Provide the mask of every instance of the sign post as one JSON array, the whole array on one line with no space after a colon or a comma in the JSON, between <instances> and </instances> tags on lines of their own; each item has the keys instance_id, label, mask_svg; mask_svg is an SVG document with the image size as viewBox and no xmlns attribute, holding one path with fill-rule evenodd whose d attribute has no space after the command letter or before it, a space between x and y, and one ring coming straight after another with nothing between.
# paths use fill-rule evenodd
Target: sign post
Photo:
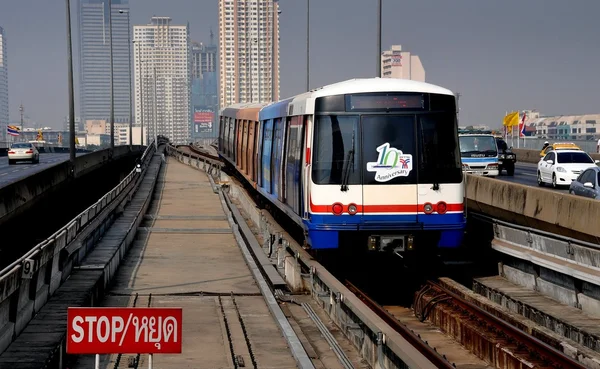
<instances>
[{"instance_id":1,"label":"sign post","mask_svg":"<svg viewBox=\"0 0 600 369\"><path fill-rule=\"evenodd\" d=\"M95 368L99 369L100 361L100 354L149 354L149 368L152 369L154 353L170 354L182 352L182 308L122 308L118 307L100 308L75 308L69 307L67 321L67 340L66 353L71 354L95 354Z\"/></svg>"}]
</instances>

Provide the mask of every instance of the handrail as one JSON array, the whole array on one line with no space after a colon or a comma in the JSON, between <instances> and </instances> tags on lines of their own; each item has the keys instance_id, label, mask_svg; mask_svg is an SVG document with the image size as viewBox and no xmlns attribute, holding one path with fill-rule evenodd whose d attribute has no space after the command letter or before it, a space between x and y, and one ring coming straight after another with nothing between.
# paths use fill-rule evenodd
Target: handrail
<instances>
[{"instance_id":1,"label":"handrail","mask_svg":"<svg viewBox=\"0 0 600 369\"><path fill-rule=\"evenodd\" d=\"M136 168L133 168L126 177L122 180L112 189L105 194L98 200L80 213L76 217L71 220L64 226L47 238L39 243L18 259L0 271L0 279L14 269L18 265L22 263L35 253L54 240L63 232L67 230L75 223L76 224L84 215L88 214L91 209L96 207L102 203L107 195L114 191L120 192L120 189L124 188L126 184L130 182L133 178L137 176ZM141 158L141 166L144 168L148 159L150 151L154 151L154 139L146 148ZM106 203L104 207L116 199L116 195L111 201ZM81 227L76 230L76 236L81 231ZM89 218L86 222L89 222Z\"/></svg>"}]
</instances>

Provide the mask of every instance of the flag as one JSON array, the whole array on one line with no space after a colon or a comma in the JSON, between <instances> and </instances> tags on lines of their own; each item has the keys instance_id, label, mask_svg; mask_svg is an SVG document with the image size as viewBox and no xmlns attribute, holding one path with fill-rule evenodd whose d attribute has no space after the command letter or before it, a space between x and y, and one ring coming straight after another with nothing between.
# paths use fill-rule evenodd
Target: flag
<instances>
[{"instance_id":1,"label":"flag","mask_svg":"<svg viewBox=\"0 0 600 369\"><path fill-rule=\"evenodd\" d=\"M41 129L39 130L38 131L36 139L38 141L43 141L43 134Z\"/></svg>"},{"instance_id":2,"label":"flag","mask_svg":"<svg viewBox=\"0 0 600 369\"><path fill-rule=\"evenodd\" d=\"M523 112L523 116L520 124L519 125L519 137L525 137L525 126L526 114L527 113Z\"/></svg>"},{"instance_id":3,"label":"flag","mask_svg":"<svg viewBox=\"0 0 600 369\"><path fill-rule=\"evenodd\" d=\"M519 113L520 112L516 111L506 115L503 120L503 125L507 127L511 127L515 126L519 124Z\"/></svg>"},{"instance_id":4,"label":"flag","mask_svg":"<svg viewBox=\"0 0 600 369\"><path fill-rule=\"evenodd\" d=\"M58 143L61 144L62 144L62 135L60 132L58 135Z\"/></svg>"},{"instance_id":5,"label":"flag","mask_svg":"<svg viewBox=\"0 0 600 369\"><path fill-rule=\"evenodd\" d=\"M8 127L7 125L7 133L12 136L19 136L20 133L18 132L20 131L19 127L13 125L9 125Z\"/></svg>"},{"instance_id":6,"label":"flag","mask_svg":"<svg viewBox=\"0 0 600 369\"><path fill-rule=\"evenodd\" d=\"M77 137L75 137L75 144L78 145L79 145L79 141Z\"/></svg>"}]
</instances>

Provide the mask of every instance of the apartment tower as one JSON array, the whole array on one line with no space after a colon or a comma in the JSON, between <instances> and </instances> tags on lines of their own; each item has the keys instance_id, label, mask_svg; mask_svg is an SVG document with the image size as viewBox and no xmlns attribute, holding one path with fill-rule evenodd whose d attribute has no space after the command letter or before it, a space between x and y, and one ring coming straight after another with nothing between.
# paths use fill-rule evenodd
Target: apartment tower
<instances>
[{"instance_id":1,"label":"apartment tower","mask_svg":"<svg viewBox=\"0 0 600 369\"><path fill-rule=\"evenodd\" d=\"M401 45L393 45L390 50L384 51L382 54L381 78L395 78L406 79L425 82L425 71L419 57L410 53L411 52L402 51Z\"/></svg>"},{"instance_id":2,"label":"apartment tower","mask_svg":"<svg viewBox=\"0 0 600 369\"><path fill-rule=\"evenodd\" d=\"M279 100L279 5L277 0L219 0L219 23L220 63L219 90L220 109L235 103L260 102L267 102Z\"/></svg>"},{"instance_id":3,"label":"apartment tower","mask_svg":"<svg viewBox=\"0 0 600 369\"><path fill-rule=\"evenodd\" d=\"M129 0L111 0L111 10L107 0L79 0L78 14L79 34L79 64L80 124L75 128L82 132L86 120L103 120L110 121L111 91L110 78L110 45L111 41L109 23L112 23L113 65L114 119L115 123L129 123L130 117L130 99L129 42Z\"/></svg>"},{"instance_id":4,"label":"apartment tower","mask_svg":"<svg viewBox=\"0 0 600 369\"><path fill-rule=\"evenodd\" d=\"M162 17L154 16L148 25L134 25L134 50L135 90L135 121L143 124L151 139L157 135L164 135L177 144L189 143L191 132L191 59L189 25L172 25L170 17Z\"/></svg>"}]
</instances>

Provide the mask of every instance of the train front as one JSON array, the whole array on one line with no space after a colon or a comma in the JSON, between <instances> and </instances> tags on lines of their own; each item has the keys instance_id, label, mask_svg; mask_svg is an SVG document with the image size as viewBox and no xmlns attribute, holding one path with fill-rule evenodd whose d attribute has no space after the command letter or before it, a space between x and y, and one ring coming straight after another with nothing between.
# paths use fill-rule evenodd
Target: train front
<instances>
[{"instance_id":1,"label":"train front","mask_svg":"<svg viewBox=\"0 0 600 369\"><path fill-rule=\"evenodd\" d=\"M312 249L342 248L346 247L401 253L456 248L461 245L466 221L464 211L464 189L457 129L456 101L454 95L438 93L372 92L319 97L315 101L315 109L310 180L308 186L309 217L307 223L309 244Z\"/></svg>"}]
</instances>

